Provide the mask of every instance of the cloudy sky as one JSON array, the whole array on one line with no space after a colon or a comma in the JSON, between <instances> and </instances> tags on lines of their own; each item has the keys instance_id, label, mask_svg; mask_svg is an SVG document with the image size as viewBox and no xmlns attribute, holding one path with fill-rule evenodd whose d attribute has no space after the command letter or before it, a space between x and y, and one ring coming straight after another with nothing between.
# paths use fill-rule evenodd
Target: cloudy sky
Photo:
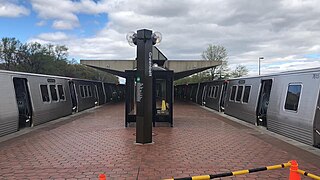
<instances>
[{"instance_id":1,"label":"cloudy sky","mask_svg":"<svg viewBox=\"0 0 320 180\"><path fill-rule=\"evenodd\" d=\"M201 53L210 44L224 45L228 51L230 68L234 68L238 63L247 66L250 71L250 75L256 75L258 71L258 57L265 57L261 62L261 74L320 66L320 8L318 0L191 0L182 1L162 0L135 1L131 0L17 0L0 0L0 37L15 37L23 42L37 41L43 43L50 43L68 46L70 58L83 59L133 59L135 55L135 48L128 45L125 36L129 31L145 28L161 32L163 36L162 43L158 46L169 59L201 59Z\"/></svg>"}]
</instances>

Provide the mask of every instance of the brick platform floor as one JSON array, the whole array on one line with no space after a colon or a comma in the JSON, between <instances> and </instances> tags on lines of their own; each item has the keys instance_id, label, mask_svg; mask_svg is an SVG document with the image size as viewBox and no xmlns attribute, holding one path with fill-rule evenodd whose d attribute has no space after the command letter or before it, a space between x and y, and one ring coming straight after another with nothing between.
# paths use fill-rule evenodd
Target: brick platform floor
<instances>
[{"instance_id":1,"label":"brick platform floor","mask_svg":"<svg viewBox=\"0 0 320 180\"><path fill-rule=\"evenodd\" d=\"M298 160L299 166L304 170L315 173L320 175L320 157L316 156L249 128L230 121L213 113L192 104L176 103L174 108L174 127L154 127L154 145L134 145L135 137L135 127L124 128L124 104L106 105L95 110L53 125L33 131L25 135L0 143L0 179L96 179L101 172L107 174L107 179L156 179L218 173L278 164L294 159ZM288 179L289 169L281 169L272 171L256 173L234 177L231 179Z\"/></svg>"}]
</instances>

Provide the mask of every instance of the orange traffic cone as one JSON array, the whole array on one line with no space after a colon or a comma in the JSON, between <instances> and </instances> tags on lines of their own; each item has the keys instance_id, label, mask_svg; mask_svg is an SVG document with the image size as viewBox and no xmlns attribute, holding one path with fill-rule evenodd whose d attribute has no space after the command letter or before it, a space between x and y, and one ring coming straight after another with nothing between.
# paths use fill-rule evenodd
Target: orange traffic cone
<instances>
[{"instance_id":1,"label":"orange traffic cone","mask_svg":"<svg viewBox=\"0 0 320 180\"><path fill-rule=\"evenodd\" d=\"M104 174L100 174L99 176L99 180L106 180L106 175Z\"/></svg>"},{"instance_id":2,"label":"orange traffic cone","mask_svg":"<svg viewBox=\"0 0 320 180\"><path fill-rule=\"evenodd\" d=\"M300 179L300 174L297 172L298 168L298 164L296 160L291 160L290 163L291 161L290 173L289 180L300 180L301 178Z\"/></svg>"}]
</instances>

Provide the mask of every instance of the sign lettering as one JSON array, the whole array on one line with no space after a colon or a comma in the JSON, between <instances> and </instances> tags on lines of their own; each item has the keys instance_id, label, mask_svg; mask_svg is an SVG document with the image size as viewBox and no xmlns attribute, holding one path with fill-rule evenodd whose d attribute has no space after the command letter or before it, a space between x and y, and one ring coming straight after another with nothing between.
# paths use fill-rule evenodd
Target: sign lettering
<instances>
[{"instance_id":1,"label":"sign lettering","mask_svg":"<svg viewBox=\"0 0 320 180\"><path fill-rule=\"evenodd\" d=\"M320 74L318 72L317 74L313 74L312 80L313 79L319 79L320 78Z\"/></svg>"},{"instance_id":2,"label":"sign lettering","mask_svg":"<svg viewBox=\"0 0 320 180\"><path fill-rule=\"evenodd\" d=\"M148 74L151 78L152 74L152 52L149 52L149 56L148 61L149 59L149 65Z\"/></svg>"},{"instance_id":3,"label":"sign lettering","mask_svg":"<svg viewBox=\"0 0 320 180\"><path fill-rule=\"evenodd\" d=\"M141 102L141 100L143 96L143 83L137 82L137 86L136 84L137 88L137 92L136 99L137 102Z\"/></svg>"}]
</instances>

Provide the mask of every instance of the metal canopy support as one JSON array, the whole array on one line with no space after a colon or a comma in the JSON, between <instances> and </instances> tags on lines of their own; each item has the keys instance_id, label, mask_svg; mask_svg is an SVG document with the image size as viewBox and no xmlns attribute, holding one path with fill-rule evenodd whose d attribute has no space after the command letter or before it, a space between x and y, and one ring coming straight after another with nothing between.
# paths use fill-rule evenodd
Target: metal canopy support
<instances>
[{"instance_id":1,"label":"metal canopy support","mask_svg":"<svg viewBox=\"0 0 320 180\"><path fill-rule=\"evenodd\" d=\"M216 67L214 66L209 66L207 67L199 68L185 71L177 72L174 73L174 80L182 79L183 78L199 72L201 72L205 70L209 69L213 67Z\"/></svg>"},{"instance_id":2,"label":"metal canopy support","mask_svg":"<svg viewBox=\"0 0 320 180\"><path fill-rule=\"evenodd\" d=\"M118 71L116 70L103 68L89 65L86 65L86 66L100 70L111 74L125 78L126 78L126 73L122 71Z\"/></svg>"},{"instance_id":3,"label":"metal canopy support","mask_svg":"<svg viewBox=\"0 0 320 180\"><path fill-rule=\"evenodd\" d=\"M218 66L222 63L218 61L198 60L166 60L166 58L160 50L154 46L153 47L153 53L152 57L153 63L157 63L158 66L169 70L173 70L175 72L179 72L208 67ZM123 72L126 70L135 70L137 66L136 61L134 60L80 60L80 63L94 68L102 68L99 70L101 70L114 74L114 73L110 71L108 70L113 70L116 72Z\"/></svg>"}]
</instances>

